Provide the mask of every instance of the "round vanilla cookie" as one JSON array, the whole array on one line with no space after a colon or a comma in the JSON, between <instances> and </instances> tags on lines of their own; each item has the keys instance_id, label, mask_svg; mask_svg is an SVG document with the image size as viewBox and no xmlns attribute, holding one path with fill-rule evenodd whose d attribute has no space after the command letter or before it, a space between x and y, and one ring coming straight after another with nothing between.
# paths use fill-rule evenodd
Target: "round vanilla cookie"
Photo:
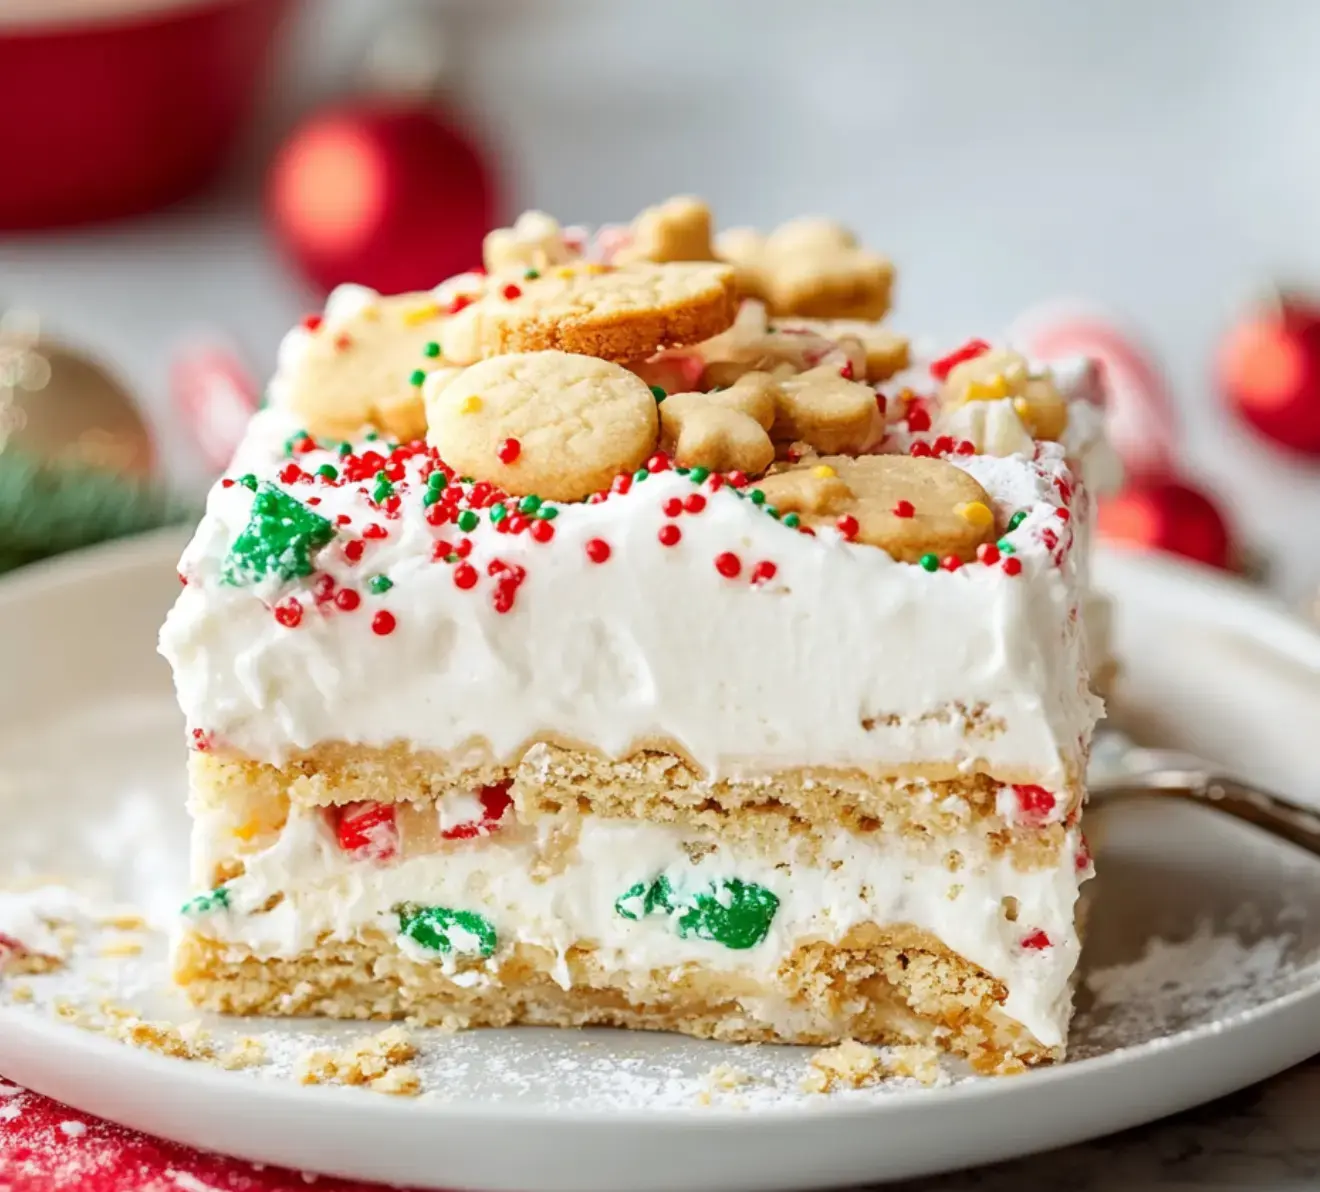
<instances>
[{"instance_id":1,"label":"round vanilla cookie","mask_svg":"<svg viewBox=\"0 0 1320 1192\"><path fill-rule=\"evenodd\" d=\"M537 277L492 286L489 293L445 321L441 341L446 360L469 363L505 353L555 350L623 362L643 359L666 347L696 343L719 334L733 323L737 305L733 271L721 264L640 262L618 267L582 262L548 269Z\"/></svg>"},{"instance_id":2,"label":"round vanilla cookie","mask_svg":"<svg viewBox=\"0 0 1320 1192\"><path fill-rule=\"evenodd\" d=\"M457 472L492 483L512 495L534 495L558 501L576 501L607 488L617 473L637 470L655 450L659 431L655 397L645 383L630 371L610 361L558 351L542 351L495 356L468 367L453 378L440 378L425 387L429 441Z\"/></svg>"},{"instance_id":3,"label":"round vanilla cookie","mask_svg":"<svg viewBox=\"0 0 1320 1192\"><path fill-rule=\"evenodd\" d=\"M859 523L855 540L883 549L898 561L915 563L928 553L942 559L953 554L965 562L975 558L976 547L996 537L990 497L976 480L952 464L936 458L889 455L833 456L816 458L763 479L756 485L781 513L797 512L803 522L814 527L835 525L847 513ZM915 515L901 518L893 511L902 499L912 504Z\"/></svg>"}]
</instances>

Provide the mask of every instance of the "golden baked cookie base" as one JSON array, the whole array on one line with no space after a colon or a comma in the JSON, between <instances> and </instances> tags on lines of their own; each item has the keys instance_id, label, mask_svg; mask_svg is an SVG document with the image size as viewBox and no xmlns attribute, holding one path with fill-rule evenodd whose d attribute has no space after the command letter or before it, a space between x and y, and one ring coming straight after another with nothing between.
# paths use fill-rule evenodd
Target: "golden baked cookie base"
<instances>
[{"instance_id":1,"label":"golden baked cookie base","mask_svg":"<svg viewBox=\"0 0 1320 1192\"><path fill-rule=\"evenodd\" d=\"M565 990L550 976L559 959L548 949L520 943L502 957L494 984L465 988L444 975L439 965L411 960L378 931L346 943L326 942L291 958L261 959L245 948L185 933L175 952L175 977L195 1007L228 1014L407 1020L454 1029L522 1024L567 1027L596 1025L668 1031L729 1041L831 1045L849 1037L870 1044L926 1043L967 1058L982 1072L1006 1072L1061 1058L1063 1049L1048 1049L1003 1014L1004 986L915 927L864 925L855 928L840 944L802 943L783 962L773 982L691 966L659 969L642 975L610 971L598 960L590 944L574 945L565 957L572 986ZM758 1013L758 999L781 1008L779 1025Z\"/></svg>"}]
</instances>

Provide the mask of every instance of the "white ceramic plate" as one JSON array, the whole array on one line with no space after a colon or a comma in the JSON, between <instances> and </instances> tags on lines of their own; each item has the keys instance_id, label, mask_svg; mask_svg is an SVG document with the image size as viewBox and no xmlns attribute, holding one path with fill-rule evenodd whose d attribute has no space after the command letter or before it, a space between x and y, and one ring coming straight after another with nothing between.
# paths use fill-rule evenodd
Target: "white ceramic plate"
<instances>
[{"instance_id":1,"label":"white ceramic plate","mask_svg":"<svg viewBox=\"0 0 1320 1192\"><path fill-rule=\"evenodd\" d=\"M258 1031L273 1057L266 1069L239 1073L157 1057L53 1020L48 1006L57 993L111 995L168 1021L191 1017L163 985L159 945L133 963L82 956L71 975L43 978L34 1006L0 1004L0 1073L78 1108L174 1140L290 1167L425 1187L589 1192L740 1191L851 1185L927 1173L1024 1154L1131 1126L1218 1096L1275 1073L1320 1049L1320 862L1201 808L1150 801L1094 814L1100 883L1083 967L1088 972L1068 1064L1019 1077L810 1097L797 1091L807 1053L790 1047L745 1049L660 1035L527 1030L427 1036L422 1068L429 1096L409 1102L351 1090L300 1087L284 1074L302 1047L364 1032L361 1024L211 1023L220 1039ZM186 852L182 736L165 666L153 653L157 627L174 593L179 536L169 533L108 546L0 581L0 881L50 873L165 915L178 900ZM1113 555L1100 560L1101 582L1121 599L1117 642L1126 671L1119 713L1129 731L1161 744L1197 751L1304 798L1320 705L1320 638L1249 589L1169 563ZM756 1082L698 1106L704 1072L725 1061L751 1072Z\"/></svg>"}]
</instances>

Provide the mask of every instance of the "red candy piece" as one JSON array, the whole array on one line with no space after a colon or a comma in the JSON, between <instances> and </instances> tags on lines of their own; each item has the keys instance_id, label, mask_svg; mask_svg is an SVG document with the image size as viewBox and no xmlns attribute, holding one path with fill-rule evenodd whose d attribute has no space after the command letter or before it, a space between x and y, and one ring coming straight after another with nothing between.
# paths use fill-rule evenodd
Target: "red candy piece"
<instances>
[{"instance_id":1,"label":"red candy piece","mask_svg":"<svg viewBox=\"0 0 1320 1192\"><path fill-rule=\"evenodd\" d=\"M380 610L373 617L371 624L372 631L379 636L385 636L391 634L397 626L396 616L387 610Z\"/></svg>"},{"instance_id":2,"label":"red candy piece","mask_svg":"<svg viewBox=\"0 0 1320 1192\"><path fill-rule=\"evenodd\" d=\"M836 529L849 541L853 540L859 531L859 523L855 516L845 513L836 520Z\"/></svg>"},{"instance_id":3,"label":"red candy piece","mask_svg":"<svg viewBox=\"0 0 1320 1192\"><path fill-rule=\"evenodd\" d=\"M1011 556L1004 559L1002 563L1002 569L1006 575L1012 576L1016 576L1020 574L1022 570L1022 565L1020 560L1015 557Z\"/></svg>"},{"instance_id":4,"label":"red candy piece","mask_svg":"<svg viewBox=\"0 0 1320 1192\"><path fill-rule=\"evenodd\" d=\"M359 859L384 862L397 856L399 849L399 835L393 805L371 801L348 803L339 809L336 833L340 848Z\"/></svg>"},{"instance_id":5,"label":"red candy piece","mask_svg":"<svg viewBox=\"0 0 1320 1192\"><path fill-rule=\"evenodd\" d=\"M671 497L665 501L662 507L662 511L666 517L673 518L680 516L683 511L684 507L683 501L677 497Z\"/></svg>"},{"instance_id":6,"label":"red candy piece","mask_svg":"<svg viewBox=\"0 0 1320 1192\"><path fill-rule=\"evenodd\" d=\"M660 543L667 547L676 545L681 540L682 532L678 526L671 524L667 524L660 529L657 536Z\"/></svg>"},{"instance_id":7,"label":"red candy piece","mask_svg":"<svg viewBox=\"0 0 1320 1192\"><path fill-rule=\"evenodd\" d=\"M502 297L507 300L511 301L521 297L522 293L521 289L515 284L510 283L505 285L501 291Z\"/></svg>"},{"instance_id":8,"label":"red candy piece","mask_svg":"<svg viewBox=\"0 0 1320 1192\"><path fill-rule=\"evenodd\" d=\"M931 428L931 420L928 411L922 406L918 406L909 410L906 420L909 431L916 433L927 431Z\"/></svg>"},{"instance_id":9,"label":"red candy piece","mask_svg":"<svg viewBox=\"0 0 1320 1192\"><path fill-rule=\"evenodd\" d=\"M741 573L741 562L738 556L732 552L723 552L715 558L715 565L720 574L726 578L735 578Z\"/></svg>"},{"instance_id":10,"label":"red candy piece","mask_svg":"<svg viewBox=\"0 0 1320 1192\"><path fill-rule=\"evenodd\" d=\"M504 440L497 452L500 462L509 466L517 460L521 452L521 444L515 437Z\"/></svg>"},{"instance_id":11,"label":"red candy piece","mask_svg":"<svg viewBox=\"0 0 1320 1192\"><path fill-rule=\"evenodd\" d=\"M914 505L909 500L899 500L894 506L892 511L895 516L906 519L914 517L915 513Z\"/></svg>"},{"instance_id":12,"label":"red candy piece","mask_svg":"<svg viewBox=\"0 0 1320 1192\"><path fill-rule=\"evenodd\" d=\"M1020 814L1024 819L1038 823L1045 821L1056 806L1056 798L1054 794L1039 785L1031 784L1014 784L1012 788L1014 792Z\"/></svg>"},{"instance_id":13,"label":"red candy piece","mask_svg":"<svg viewBox=\"0 0 1320 1192\"><path fill-rule=\"evenodd\" d=\"M766 582L774 578L777 573L777 566L773 561L760 561L753 567L750 578L753 584L758 584Z\"/></svg>"},{"instance_id":14,"label":"red candy piece","mask_svg":"<svg viewBox=\"0 0 1320 1192\"><path fill-rule=\"evenodd\" d=\"M288 598L275 606L274 615L277 622L286 628L296 628L302 620L303 610L301 603L293 598Z\"/></svg>"},{"instance_id":15,"label":"red candy piece","mask_svg":"<svg viewBox=\"0 0 1320 1192\"><path fill-rule=\"evenodd\" d=\"M506 780L499 783L484 786L477 792L482 808L482 816L480 820L457 825L440 833L442 838L448 840L470 839L483 835L487 835L498 829L500 822L513 802L508 792L513 780Z\"/></svg>"},{"instance_id":16,"label":"red candy piece","mask_svg":"<svg viewBox=\"0 0 1320 1192\"><path fill-rule=\"evenodd\" d=\"M954 572L960 569L962 565L962 561L957 555L949 555L940 561L941 568L949 572Z\"/></svg>"},{"instance_id":17,"label":"red candy piece","mask_svg":"<svg viewBox=\"0 0 1320 1192\"><path fill-rule=\"evenodd\" d=\"M1042 950L1052 946L1052 942L1047 934L1040 928L1021 939L1021 948L1028 950Z\"/></svg>"},{"instance_id":18,"label":"red candy piece","mask_svg":"<svg viewBox=\"0 0 1320 1192\"><path fill-rule=\"evenodd\" d=\"M682 508L688 512L694 514L702 512L706 506L706 499L701 493L691 493L682 503Z\"/></svg>"},{"instance_id":19,"label":"red candy piece","mask_svg":"<svg viewBox=\"0 0 1320 1192\"><path fill-rule=\"evenodd\" d=\"M537 520L531 523L530 532L533 539L540 543L547 543L553 539L555 532L554 523L544 520Z\"/></svg>"},{"instance_id":20,"label":"red candy piece","mask_svg":"<svg viewBox=\"0 0 1320 1192\"><path fill-rule=\"evenodd\" d=\"M360 594L356 590L348 588L341 588L334 596L334 602L337 608L346 612L352 611L359 607L361 600Z\"/></svg>"},{"instance_id":21,"label":"red candy piece","mask_svg":"<svg viewBox=\"0 0 1320 1192\"><path fill-rule=\"evenodd\" d=\"M478 581L478 573L472 565L465 562L457 565L453 573L453 581L458 588L466 590L473 588Z\"/></svg>"},{"instance_id":22,"label":"red candy piece","mask_svg":"<svg viewBox=\"0 0 1320 1192\"><path fill-rule=\"evenodd\" d=\"M608 560L611 554L611 546L603 540L598 538L594 538L587 541L585 545L585 550L588 557L593 563L600 564Z\"/></svg>"},{"instance_id":23,"label":"red candy piece","mask_svg":"<svg viewBox=\"0 0 1320 1192\"><path fill-rule=\"evenodd\" d=\"M930 371L933 377L941 382L945 381L955 367L988 351L990 346L987 342L979 339L972 339L956 350L934 361L930 366Z\"/></svg>"}]
</instances>

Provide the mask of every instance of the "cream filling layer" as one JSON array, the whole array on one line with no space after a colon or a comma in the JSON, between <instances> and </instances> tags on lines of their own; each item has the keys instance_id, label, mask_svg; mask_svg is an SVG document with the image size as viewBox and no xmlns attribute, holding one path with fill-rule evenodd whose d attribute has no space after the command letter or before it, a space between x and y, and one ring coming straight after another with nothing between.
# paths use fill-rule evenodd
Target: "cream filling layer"
<instances>
[{"instance_id":1,"label":"cream filling layer","mask_svg":"<svg viewBox=\"0 0 1320 1192\"><path fill-rule=\"evenodd\" d=\"M225 886L227 904L191 918L191 927L205 937L246 946L263 958L292 957L326 940L350 940L369 927L396 936L407 955L455 968L454 958L423 949L399 934L401 903L477 912L493 925L499 944L484 964L465 958L459 976L471 985L492 980L503 950L515 942L545 947L560 958L553 977L567 989L571 980L565 957L573 945L590 944L605 969L643 981L656 969L692 965L773 983L779 967L797 947L812 942L838 943L858 924L909 925L924 930L1007 985L1005 1012L1049 1048L1063 1044L1071 1011L1070 977L1080 954L1073 916L1079 885L1091 874L1079 831L1070 829L1057 868L1022 873L970 835L940 842L963 856L962 867L951 873L939 855L911 853L900 841L864 839L840 829L810 861L799 850L768 856L709 835L650 823L587 817L562 866L545 865L542 853L553 854L555 822L449 845L438 853L382 865L345 856L321 813L294 810L275 844L245 860L246 873ZM678 890L716 889L730 879L762 887L779 900L768 930L755 946L739 950L677 931L676 914L655 913L628 919L615 908L620 895L663 876ZM205 813L194 826L193 870L203 884L231 841L223 814ZM760 998L746 1008L758 1018L789 1022L795 1010L786 1002L774 1008Z\"/></svg>"}]
</instances>

